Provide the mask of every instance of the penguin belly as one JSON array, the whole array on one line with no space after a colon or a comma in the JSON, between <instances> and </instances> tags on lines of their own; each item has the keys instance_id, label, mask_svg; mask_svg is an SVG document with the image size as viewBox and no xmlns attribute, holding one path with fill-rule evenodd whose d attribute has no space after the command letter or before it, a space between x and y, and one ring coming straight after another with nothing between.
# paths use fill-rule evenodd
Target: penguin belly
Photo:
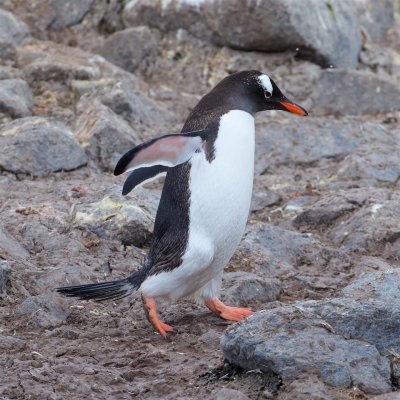
<instances>
[{"instance_id":1,"label":"penguin belly","mask_svg":"<svg viewBox=\"0 0 400 400\"><path fill-rule=\"evenodd\" d=\"M188 243L180 266L170 271L151 276L143 282L141 289L145 294L156 297L165 297L173 300L192 295L197 298L201 290L211 281L220 275L236 249L243 235L247 221L250 207L253 183L255 139L254 117L249 113L238 110L232 110L221 117L217 138L214 143L214 160L208 161L204 151L195 153L190 160L191 165L189 186L190 190L190 208L189 215L190 219Z\"/></svg>"}]
</instances>

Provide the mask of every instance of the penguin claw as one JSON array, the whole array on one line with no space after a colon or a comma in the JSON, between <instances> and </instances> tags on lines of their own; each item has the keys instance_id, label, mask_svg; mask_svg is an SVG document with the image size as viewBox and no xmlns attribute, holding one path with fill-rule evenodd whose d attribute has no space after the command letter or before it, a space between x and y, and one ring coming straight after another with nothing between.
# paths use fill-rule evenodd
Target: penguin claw
<instances>
[{"instance_id":1,"label":"penguin claw","mask_svg":"<svg viewBox=\"0 0 400 400\"><path fill-rule=\"evenodd\" d=\"M255 314L251 309L247 308L233 307L227 306L218 299L205 299L205 304L209 309L220 317L226 320L235 321L239 321L247 317L251 316Z\"/></svg>"},{"instance_id":2,"label":"penguin claw","mask_svg":"<svg viewBox=\"0 0 400 400\"><path fill-rule=\"evenodd\" d=\"M159 318L157 314L157 308L156 303L154 298L146 296L142 294L142 300L145 312L148 320L154 328L164 339L168 339L168 334L175 333L175 330L169 325L162 322Z\"/></svg>"}]
</instances>

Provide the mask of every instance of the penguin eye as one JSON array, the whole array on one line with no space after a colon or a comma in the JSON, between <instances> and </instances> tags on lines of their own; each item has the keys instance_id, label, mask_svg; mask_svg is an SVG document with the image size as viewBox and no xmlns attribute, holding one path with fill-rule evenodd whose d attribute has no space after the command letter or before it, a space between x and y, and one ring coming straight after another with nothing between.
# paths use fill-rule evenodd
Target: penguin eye
<instances>
[{"instance_id":1,"label":"penguin eye","mask_svg":"<svg viewBox=\"0 0 400 400\"><path fill-rule=\"evenodd\" d=\"M268 99L272 97L272 93L268 91L264 91L264 95L266 99L267 98Z\"/></svg>"}]
</instances>

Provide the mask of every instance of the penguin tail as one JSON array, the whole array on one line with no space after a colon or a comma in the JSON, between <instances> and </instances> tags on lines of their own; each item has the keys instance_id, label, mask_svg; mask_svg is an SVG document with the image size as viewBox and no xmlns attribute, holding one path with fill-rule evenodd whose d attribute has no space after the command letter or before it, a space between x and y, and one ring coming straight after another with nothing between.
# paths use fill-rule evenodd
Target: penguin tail
<instances>
[{"instance_id":1,"label":"penguin tail","mask_svg":"<svg viewBox=\"0 0 400 400\"><path fill-rule=\"evenodd\" d=\"M54 289L59 293L68 297L75 297L81 300L91 300L98 301L115 300L123 298L131 294L134 290L138 289L132 283L128 277L127 279L89 284L72 286L61 287Z\"/></svg>"}]
</instances>

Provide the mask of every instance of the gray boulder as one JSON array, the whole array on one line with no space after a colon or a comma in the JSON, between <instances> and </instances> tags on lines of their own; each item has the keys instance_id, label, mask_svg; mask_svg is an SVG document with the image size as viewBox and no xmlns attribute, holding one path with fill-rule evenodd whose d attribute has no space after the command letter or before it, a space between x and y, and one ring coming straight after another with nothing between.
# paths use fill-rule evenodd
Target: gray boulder
<instances>
[{"instance_id":1,"label":"gray boulder","mask_svg":"<svg viewBox=\"0 0 400 400\"><path fill-rule=\"evenodd\" d=\"M250 303L263 303L273 301L277 299L281 291L281 285L279 279L269 278L263 278L251 273L241 272L230 272L223 275L223 285L227 288L223 290L223 300L228 304L234 306L247 306L252 304Z\"/></svg>"},{"instance_id":2,"label":"gray boulder","mask_svg":"<svg viewBox=\"0 0 400 400\"><path fill-rule=\"evenodd\" d=\"M239 49L275 52L289 50L304 58L308 58L324 66L345 67L356 68L361 43L356 10L353 1L345 2L337 0L326 3L314 0L299 3L288 0L270 0L251 5L247 2L229 0L194 2L140 0L130 2L125 6L123 17L126 26L136 26L145 24L165 31L176 30L180 28L186 29L193 35L203 40L208 40L221 45Z\"/></svg>"},{"instance_id":3,"label":"gray boulder","mask_svg":"<svg viewBox=\"0 0 400 400\"><path fill-rule=\"evenodd\" d=\"M16 48L22 41L26 37L30 36L30 31L28 26L23 22L16 17L11 13L0 9L0 59L14 59L16 52Z\"/></svg>"},{"instance_id":4,"label":"gray boulder","mask_svg":"<svg viewBox=\"0 0 400 400\"><path fill-rule=\"evenodd\" d=\"M157 42L155 37L151 30L146 26L141 26L118 31L111 35L105 40L100 52L107 60L120 67L128 71L133 72L144 59L146 57L157 52Z\"/></svg>"},{"instance_id":5,"label":"gray boulder","mask_svg":"<svg viewBox=\"0 0 400 400\"><path fill-rule=\"evenodd\" d=\"M390 256L396 259L400 256L400 231L398 222L400 219L399 199L395 198L378 203L372 204L362 208L356 212L349 218L334 228L329 232L329 237L335 245L341 246L347 251L359 253L367 253L371 255Z\"/></svg>"},{"instance_id":6,"label":"gray boulder","mask_svg":"<svg viewBox=\"0 0 400 400\"><path fill-rule=\"evenodd\" d=\"M52 172L55 172L63 170L68 171L81 167L87 163L87 158L84 151L79 145L68 128L63 124L40 117L29 117L17 120L2 127L0 131L0 144L2 151L0 154L0 169L17 174L27 174L35 176L45 176Z\"/></svg>"},{"instance_id":7,"label":"gray boulder","mask_svg":"<svg viewBox=\"0 0 400 400\"><path fill-rule=\"evenodd\" d=\"M305 302L258 313L241 324L237 324L221 337L221 345L223 353L227 360L247 370L253 370L258 369L264 372L273 372L279 375L284 382L295 379L303 373L315 373L323 382L335 387L351 387L356 386L365 392L378 394L390 391L390 361L380 354L374 346L363 341L352 339L345 339L341 334L336 334L330 323L319 317L317 313L302 306L313 302Z\"/></svg>"},{"instance_id":8,"label":"gray boulder","mask_svg":"<svg viewBox=\"0 0 400 400\"><path fill-rule=\"evenodd\" d=\"M354 115L373 114L400 110L400 105L398 101L400 97L400 87L393 81L368 71L355 71L347 69L324 70L320 79L316 85L312 96L313 106L313 114L328 115Z\"/></svg>"},{"instance_id":9,"label":"gray boulder","mask_svg":"<svg viewBox=\"0 0 400 400\"><path fill-rule=\"evenodd\" d=\"M86 151L91 159L98 163L101 169L107 171L113 171L117 162L122 155L131 148L141 142L141 141L123 118L116 114L108 107L95 100L94 102L82 101L78 104L77 108L81 113L76 123L75 137Z\"/></svg>"},{"instance_id":10,"label":"gray boulder","mask_svg":"<svg viewBox=\"0 0 400 400\"><path fill-rule=\"evenodd\" d=\"M20 352L19 351L23 350L26 346L26 341L13 336L10 336L0 335L0 350L4 352L16 351Z\"/></svg>"},{"instance_id":11,"label":"gray boulder","mask_svg":"<svg viewBox=\"0 0 400 400\"><path fill-rule=\"evenodd\" d=\"M47 29L56 31L61 30L67 27L79 24L89 12L95 0L71 0L67 1L61 0L51 0L51 12L53 12L54 16L47 28Z\"/></svg>"},{"instance_id":12,"label":"gray boulder","mask_svg":"<svg viewBox=\"0 0 400 400\"><path fill-rule=\"evenodd\" d=\"M56 294L52 293L50 294L46 294L28 297L16 310L16 314L26 316L29 323L41 328L48 329L54 329L54 328L64 324L69 314L65 300Z\"/></svg>"},{"instance_id":13,"label":"gray boulder","mask_svg":"<svg viewBox=\"0 0 400 400\"><path fill-rule=\"evenodd\" d=\"M4 229L0 228L0 253L3 257L8 258L19 259L26 259L29 255L26 249L18 242Z\"/></svg>"},{"instance_id":14,"label":"gray boulder","mask_svg":"<svg viewBox=\"0 0 400 400\"><path fill-rule=\"evenodd\" d=\"M394 23L394 0L380 0L379 2L371 0L354 0L358 12L360 24L365 35L372 40L379 40L383 38L386 32Z\"/></svg>"},{"instance_id":15,"label":"gray boulder","mask_svg":"<svg viewBox=\"0 0 400 400\"><path fill-rule=\"evenodd\" d=\"M354 299L373 299L384 300L388 302L398 302L400 299L400 269L386 269L388 270L372 273L367 273L362 275L356 279L350 284L341 290L341 296L342 296Z\"/></svg>"},{"instance_id":16,"label":"gray boulder","mask_svg":"<svg viewBox=\"0 0 400 400\"><path fill-rule=\"evenodd\" d=\"M23 79L5 79L0 81L0 111L9 114L13 118L22 118L31 115L33 106L32 92L28 84Z\"/></svg>"},{"instance_id":17,"label":"gray boulder","mask_svg":"<svg viewBox=\"0 0 400 400\"><path fill-rule=\"evenodd\" d=\"M124 197L115 191L98 200L85 202L77 206L76 210L75 221L76 225L93 232L103 238L120 240L123 244L128 245L142 246L149 243L153 227L154 218L158 204L158 194L143 188L138 188L127 197Z\"/></svg>"},{"instance_id":18,"label":"gray boulder","mask_svg":"<svg viewBox=\"0 0 400 400\"><path fill-rule=\"evenodd\" d=\"M324 160L342 160L349 156L359 154L361 158L366 154L373 153L371 144L377 147L377 160L386 154L390 159L380 167L374 160L373 155L369 162L374 170L383 172L374 172L375 176L382 176L386 181L396 174L396 151L399 147L399 131L391 131L381 124L370 122L365 123L356 121L354 119L312 118L303 119L299 122L290 117L279 115L278 117L270 118L260 124L257 131L256 144L256 159L255 168L258 173L262 173L266 168L273 169L282 166L308 166ZM366 172L360 171L358 177L374 176L372 171ZM393 150L391 154L387 153L391 146Z\"/></svg>"},{"instance_id":19,"label":"gray boulder","mask_svg":"<svg viewBox=\"0 0 400 400\"><path fill-rule=\"evenodd\" d=\"M324 245L310 235L284 229L269 224L259 223L252 226L245 236L235 256L248 271L248 268L257 275L262 277L275 278L283 276L289 276L296 279L297 286L318 289L325 289L336 288L341 282L343 273L347 271L351 264L351 261L347 254L339 250Z\"/></svg>"},{"instance_id":20,"label":"gray boulder","mask_svg":"<svg viewBox=\"0 0 400 400\"><path fill-rule=\"evenodd\" d=\"M397 142L394 136L394 143L376 143L372 151L370 143L361 146L351 154L347 156L340 164L338 172L338 176L345 179L357 180L364 179L375 180L379 182L396 183L400 177L400 129L397 134Z\"/></svg>"},{"instance_id":21,"label":"gray boulder","mask_svg":"<svg viewBox=\"0 0 400 400\"><path fill-rule=\"evenodd\" d=\"M374 204L381 203L390 199L390 191L386 189L376 189L372 188L368 190L362 189L353 189L332 193L328 193L308 207L294 218L294 223L296 227L304 230L313 229L317 229L321 227L328 227L334 225L335 223L357 211L364 206L373 206Z\"/></svg>"}]
</instances>

